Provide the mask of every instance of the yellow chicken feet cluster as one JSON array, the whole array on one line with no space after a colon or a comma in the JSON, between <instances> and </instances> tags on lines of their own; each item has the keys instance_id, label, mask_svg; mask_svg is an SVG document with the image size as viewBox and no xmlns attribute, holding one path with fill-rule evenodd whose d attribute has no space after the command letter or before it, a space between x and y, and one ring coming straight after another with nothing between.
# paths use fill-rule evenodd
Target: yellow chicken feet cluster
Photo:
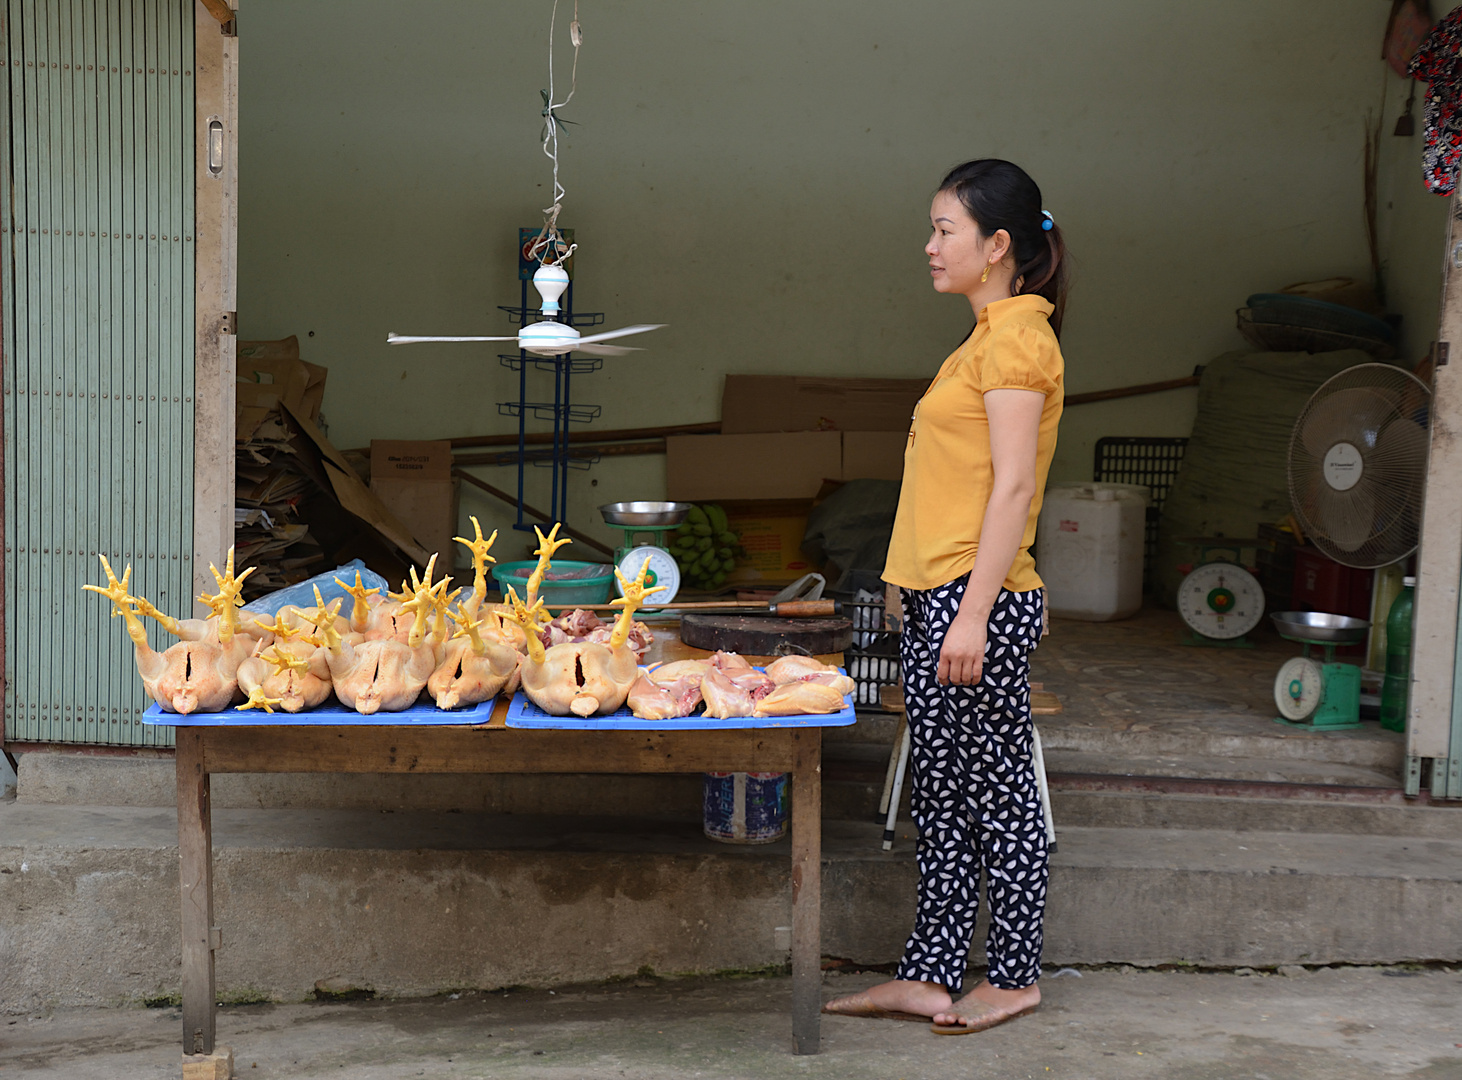
<instances>
[{"instance_id":1,"label":"yellow chicken feet cluster","mask_svg":"<svg viewBox=\"0 0 1462 1080\"><path fill-rule=\"evenodd\" d=\"M353 632L363 634L370 628L372 620L372 608L380 605L379 599L374 606L369 602L369 598L380 594L380 588L367 589L363 586L361 572L357 569L354 586L348 585L337 577L332 580L354 598L350 619L350 628Z\"/></svg>"},{"instance_id":2,"label":"yellow chicken feet cluster","mask_svg":"<svg viewBox=\"0 0 1462 1080\"><path fill-rule=\"evenodd\" d=\"M651 558L647 556L637 577L632 581L627 580L617 567L614 571L623 595L611 601L611 605L622 607L610 637L610 649L619 649L625 645L634 623L634 614L643 604L644 599L654 593L664 591L669 586L659 585L646 588Z\"/></svg>"},{"instance_id":3,"label":"yellow chicken feet cluster","mask_svg":"<svg viewBox=\"0 0 1462 1080\"><path fill-rule=\"evenodd\" d=\"M227 552L226 569L222 574L211 562L209 568L215 579L219 592L212 595L205 593L199 595L199 600L211 608L218 621L218 641L226 646L234 635L242 628L236 609L243 606L242 591L243 582L255 571L255 567L248 568L242 574L235 576L235 549L231 546Z\"/></svg>"},{"instance_id":4,"label":"yellow chicken feet cluster","mask_svg":"<svg viewBox=\"0 0 1462 1080\"><path fill-rule=\"evenodd\" d=\"M538 557L538 563L534 571L529 577L525 593L527 602L530 607L538 600L542 583L551 565L551 559L558 549L573 542L570 538L556 539L561 523L555 523L547 536L535 525L534 530L539 542L539 548L534 552Z\"/></svg>"},{"instance_id":5,"label":"yellow chicken feet cluster","mask_svg":"<svg viewBox=\"0 0 1462 1080\"><path fill-rule=\"evenodd\" d=\"M470 541L462 537L454 537L454 541L467 547L471 554L474 573L472 591L468 600L463 604L470 604L469 613L475 617L486 597L487 585L486 563L497 561L488 553L499 535L495 529L489 538L484 539L477 516L471 516L470 520L474 528L475 538Z\"/></svg>"},{"instance_id":6,"label":"yellow chicken feet cluster","mask_svg":"<svg viewBox=\"0 0 1462 1080\"><path fill-rule=\"evenodd\" d=\"M105 587L83 583L83 590L98 593L111 601L113 609L110 617L123 617L130 639L140 648L147 648L146 630L137 616L136 606L139 599L130 594L129 588L132 569L129 563L125 568L123 576L119 582L106 556L99 556L109 584Z\"/></svg>"},{"instance_id":7,"label":"yellow chicken feet cluster","mask_svg":"<svg viewBox=\"0 0 1462 1080\"><path fill-rule=\"evenodd\" d=\"M545 651L541 635L542 628L552 621L541 599L535 599L526 605L511 587L507 586L506 606L509 610L502 617L521 629L525 637L525 645L528 659L537 664L544 663Z\"/></svg>"},{"instance_id":8,"label":"yellow chicken feet cluster","mask_svg":"<svg viewBox=\"0 0 1462 1080\"><path fill-rule=\"evenodd\" d=\"M281 704L281 698L270 698L265 695L262 688L257 687L249 692L247 699L244 703L236 706L237 711L241 711L260 708L271 715L274 711L273 706Z\"/></svg>"},{"instance_id":9,"label":"yellow chicken feet cluster","mask_svg":"<svg viewBox=\"0 0 1462 1080\"><path fill-rule=\"evenodd\" d=\"M106 596L113 604L113 614L125 618L128 635L133 642L137 666L146 691L162 709L182 714L220 711L233 701L238 689L237 674L239 664L258 648L258 640L250 634L225 632L225 620L220 618L218 635L209 634L200 639L184 639L160 654L151 648L138 614L139 599L129 592L131 569L130 565L119 582L105 556L100 558L108 580L107 587L84 585L84 589ZM230 616L227 626L237 630L237 616L232 612L238 595L225 588ZM231 552L228 579L231 585L243 579L233 577Z\"/></svg>"}]
</instances>

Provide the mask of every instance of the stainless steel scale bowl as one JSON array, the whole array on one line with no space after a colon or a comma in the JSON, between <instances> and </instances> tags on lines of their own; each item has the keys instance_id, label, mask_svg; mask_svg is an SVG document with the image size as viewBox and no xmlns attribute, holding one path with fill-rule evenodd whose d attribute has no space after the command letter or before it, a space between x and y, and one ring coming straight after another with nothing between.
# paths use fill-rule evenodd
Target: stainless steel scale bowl
<instances>
[{"instance_id":1,"label":"stainless steel scale bowl","mask_svg":"<svg viewBox=\"0 0 1462 1080\"><path fill-rule=\"evenodd\" d=\"M684 502L638 501L628 501L604 505L599 508L606 524L617 526L650 529L664 529L676 527L683 523L693 504Z\"/></svg>"},{"instance_id":2,"label":"stainless steel scale bowl","mask_svg":"<svg viewBox=\"0 0 1462 1080\"><path fill-rule=\"evenodd\" d=\"M634 579L649 560L647 584L663 586L644 610L655 610L658 604L671 602L679 589L681 577L678 564L668 549L665 538L666 534L683 523L692 507L691 502L627 501L603 505L599 509L606 524L619 529L624 533L624 541L615 554L615 563L621 574L628 579Z\"/></svg>"},{"instance_id":3,"label":"stainless steel scale bowl","mask_svg":"<svg viewBox=\"0 0 1462 1080\"><path fill-rule=\"evenodd\" d=\"M1364 640L1370 625L1368 621L1351 617L1319 612L1272 612L1271 618L1279 634L1286 639L1305 643L1342 645L1359 643Z\"/></svg>"}]
</instances>

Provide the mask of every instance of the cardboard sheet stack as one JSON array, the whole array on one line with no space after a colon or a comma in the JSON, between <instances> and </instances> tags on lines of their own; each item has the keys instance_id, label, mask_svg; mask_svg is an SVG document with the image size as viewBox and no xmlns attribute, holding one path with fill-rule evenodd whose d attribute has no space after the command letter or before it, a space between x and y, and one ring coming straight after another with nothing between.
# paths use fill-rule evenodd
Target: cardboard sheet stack
<instances>
[{"instance_id":1,"label":"cardboard sheet stack","mask_svg":"<svg viewBox=\"0 0 1462 1080\"><path fill-rule=\"evenodd\" d=\"M274 341L238 342L237 355L235 547L238 564L259 567L244 584L247 601L356 558L392 581L401 580L410 565L425 565L429 555L408 529L363 481L318 427L327 369L301 360L297 337Z\"/></svg>"},{"instance_id":2,"label":"cardboard sheet stack","mask_svg":"<svg viewBox=\"0 0 1462 1080\"><path fill-rule=\"evenodd\" d=\"M245 584L246 600L307 578L325 568L326 557L299 509L314 485L290 442L292 434L284 411L286 407L317 421L323 397L326 369L300 360L297 336L279 341L238 343L236 427L236 479L235 544L238 563L259 567Z\"/></svg>"}]
</instances>

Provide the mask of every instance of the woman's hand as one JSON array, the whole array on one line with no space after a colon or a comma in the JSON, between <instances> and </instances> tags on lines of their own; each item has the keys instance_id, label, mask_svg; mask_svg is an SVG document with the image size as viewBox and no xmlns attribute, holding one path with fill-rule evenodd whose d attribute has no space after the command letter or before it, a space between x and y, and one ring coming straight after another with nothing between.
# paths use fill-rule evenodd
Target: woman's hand
<instances>
[{"instance_id":1,"label":"woman's hand","mask_svg":"<svg viewBox=\"0 0 1462 1080\"><path fill-rule=\"evenodd\" d=\"M937 674L940 685L973 685L981 679L987 636L987 621L961 607L953 619L942 644Z\"/></svg>"}]
</instances>

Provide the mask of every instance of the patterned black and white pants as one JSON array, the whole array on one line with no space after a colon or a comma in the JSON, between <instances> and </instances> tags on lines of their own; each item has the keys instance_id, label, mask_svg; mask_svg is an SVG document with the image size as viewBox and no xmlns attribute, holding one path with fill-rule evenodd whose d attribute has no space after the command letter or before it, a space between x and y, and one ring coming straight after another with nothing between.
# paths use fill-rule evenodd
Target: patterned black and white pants
<instances>
[{"instance_id":1,"label":"patterned black and white pants","mask_svg":"<svg viewBox=\"0 0 1462 1080\"><path fill-rule=\"evenodd\" d=\"M990 615L981 681L972 686L940 686L937 677L940 648L966 588L963 578L937 589L903 592L902 675L911 743L911 802L919 836L916 853L919 877L917 917L896 978L941 983L954 995L962 986L978 911L981 872L991 916L986 946L989 982L1002 989L1020 989L1039 978L1048 872L1047 836L1033 764L1028 657L1040 638L1043 618L1043 591L1000 592Z\"/></svg>"}]
</instances>

